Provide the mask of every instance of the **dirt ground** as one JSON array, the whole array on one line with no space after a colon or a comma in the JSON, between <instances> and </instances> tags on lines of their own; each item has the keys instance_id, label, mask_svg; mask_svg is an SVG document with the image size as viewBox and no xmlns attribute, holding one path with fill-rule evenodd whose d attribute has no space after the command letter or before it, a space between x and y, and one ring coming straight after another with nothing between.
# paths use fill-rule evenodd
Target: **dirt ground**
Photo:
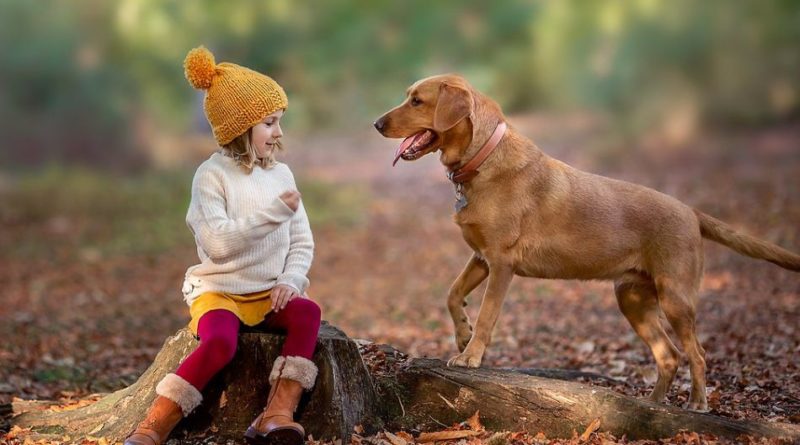
<instances>
[{"instance_id":1,"label":"dirt ground","mask_svg":"<svg viewBox=\"0 0 800 445\"><path fill-rule=\"evenodd\" d=\"M389 344L414 356L446 359L457 353L445 300L447 289L471 254L451 219L453 192L435 155L391 168L392 154L399 141L384 140L366 126L348 135L287 139L285 159L299 178L313 178L335 188L357 186L367 191L355 210L362 215L356 223L316 225L313 212L309 212L316 241L316 256L310 276L310 295L323 307L323 317L352 336ZM113 390L133 382L149 364L165 338L188 322L188 308L183 304L179 290L185 268L197 260L193 245L184 243L165 252L101 257L92 251L55 248L44 255L0 255L0 404L16 398L67 399ZM583 116L551 118L533 115L512 117L511 123L534 140L544 152L584 170L646 185L671 195L742 230L797 252L800 248L800 123L789 123L765 130L711 131L678 146L645 141L633 144L606 137L602 122ZM800 275L706 242L706 271L698 306L698 330L707 354L709 403L712 413L738 419L756 419L800 424ZM647 395L655 380L655 366L649 352L618 310L611 283L527 279L516 277L509 292L483 366L579 369L613 377L617 383L606 383L618 392L635 396ZM3 221L0 245L19 247L36 240L70 236L56 215L33 222ZM684 360L668 403L684 406L689 392L688 368ZM472 293L468 310L474 320L484 286Z\"/></svg>"}]
</instances>

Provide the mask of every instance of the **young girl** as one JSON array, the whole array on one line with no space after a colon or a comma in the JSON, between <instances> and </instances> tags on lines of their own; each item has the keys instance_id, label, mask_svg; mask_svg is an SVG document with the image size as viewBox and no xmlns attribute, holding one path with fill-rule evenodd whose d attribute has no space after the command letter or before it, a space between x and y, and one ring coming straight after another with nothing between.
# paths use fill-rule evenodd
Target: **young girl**
<instances>
[{"instance_id":1,"label":"young girl","mask_svg":"<svg viewBox=\"0 0 800 445\"><path fill-rule=\"evenodd\" d=\"M306 276L313 257L313 241L307 218L292 173L286 165L275 161L274 154L280 148L281 128L280 121L287 106L287 98L282 88L269 77L232 63L215 63L213 55L204 46L190 50L184 62L186 79L196 88L206 90L204 109L214 135L222 150L214 154L199 167L193 180L191 201L186 220L196 242L201 263L188 269L182 291L192 316L189 327L201 339L198 348L184 360L174 374L167 374L156 388L157 396L144 419L126 441L126 445L157 445L163 443L175 425L201 403L203 387L234 357L240 323L280 329L287 333L285 344L269 375L270 391L266 407L244 434L249 443L295 445L303 443L305 434L301 425L293 422L293 415L303 390L313 388L318 369L311 360L315 348L320 321L320 308L304 294L309 282Z\"/></svg>"}]
</instances>

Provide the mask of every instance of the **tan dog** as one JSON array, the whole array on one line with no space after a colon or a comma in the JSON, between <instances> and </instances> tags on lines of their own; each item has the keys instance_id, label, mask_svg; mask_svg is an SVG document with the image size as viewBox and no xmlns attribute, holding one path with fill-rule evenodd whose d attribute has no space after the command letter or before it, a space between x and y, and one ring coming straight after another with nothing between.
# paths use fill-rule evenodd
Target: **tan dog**
<instances>
[{"instance_id":1,"label":"tan dog","mask_svg":"<svg viewBox=\"0 0 800 445\"><path fill-rule=\"evenodd\" d=\"M510 127L479 169L479 174L462 185L466 206L456 212L454 219L474 253L450 289L447 304L455 326L455 337L460 353L448 361L448 365L479 367L513 275L542 278L613 280L619 307L639 336L647 343L657 363L658 378L650 398L662 402L677 372L680 356L658 319L662 310L681 342L689 360L692 382L689 409L707 411L704 350L696 336L695 305L703 269L702 238L708 238L745 255L766 260L791 270L800 271L800 257L777 246L737 232L729 226L674 199L649 188L580 171L544 154L529 140ZM397 154L405 160L413 160L439 149L441 162L453 173L474 158L501 122L506 120L498 104L471 87L461 76L445 75L422 79L407 89L407 100L375 121L375 128L387 138L406 138ZM474 334L464 308L466 296L488 276L489 282L482 301Z\"/></svg>"}]
</instances>

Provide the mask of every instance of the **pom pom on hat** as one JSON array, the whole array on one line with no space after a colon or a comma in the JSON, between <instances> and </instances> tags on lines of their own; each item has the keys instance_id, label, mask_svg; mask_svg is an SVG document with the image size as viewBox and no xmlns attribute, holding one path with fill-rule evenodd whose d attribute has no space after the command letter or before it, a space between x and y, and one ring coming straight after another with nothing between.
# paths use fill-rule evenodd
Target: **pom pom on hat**
<instances>
[{"instance_id":1,"label":"pom pom on hat","mask_svg":"<svg viewBox=\"0 0 800 445\"><path fill-rule=\"evenodd\" d=\"M206 90L210 88L214 77L216 73L216 63L213 55L205 46L200 46L189 51L184 61L185 77L194 88Z\"/></svg>"},{"instance_id":2,"label":"pom pom on hat","mask_svg":"<svg viewBox=\"0 0 800 445\"><path fill-rule=\"evenodd\" d=\"M288 99L282 87L273 79L268 76L239 65L228 62L216 63L214 56L207 48L200 46L189 51L184 61L185 77L194 88L204 90L205 94L203 107L217 143L223 147L271 114L280 109L287 109Z\"/></svg>"}]
</instances>

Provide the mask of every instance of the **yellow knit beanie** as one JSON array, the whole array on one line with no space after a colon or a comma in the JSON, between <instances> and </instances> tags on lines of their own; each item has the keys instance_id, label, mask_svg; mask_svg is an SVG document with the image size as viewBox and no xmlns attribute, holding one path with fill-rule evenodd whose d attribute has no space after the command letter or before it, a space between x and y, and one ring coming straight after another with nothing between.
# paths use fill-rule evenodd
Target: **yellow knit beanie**
<instances>
[{"instance_id":1,"label":"yellow knit beanie","mask_svg":"<svg viewBox=\"0 0 800 445\"><path fill-rule=\"evenodd\" d=\"M218 144L224 146L272 113L287 108L288 102L285 92L277 82L265 75L235 64L227 62L216 64L213 54L205 47L201 46L189 51L184 61L185 75L190 84L195 88L205 90L204 110Z\"/></svg>"}]
</instances>

